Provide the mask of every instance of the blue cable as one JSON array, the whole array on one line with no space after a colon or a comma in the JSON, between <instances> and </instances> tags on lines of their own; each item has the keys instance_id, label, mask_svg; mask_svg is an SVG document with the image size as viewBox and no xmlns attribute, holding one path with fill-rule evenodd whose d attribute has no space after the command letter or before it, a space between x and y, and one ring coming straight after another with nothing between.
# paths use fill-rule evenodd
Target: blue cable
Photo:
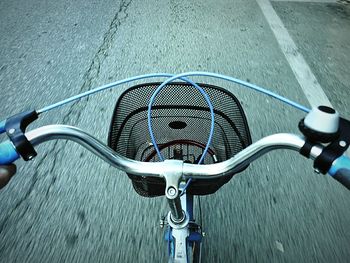
<instances>
[{"instance_id":1,"label":"blue cable","mask_svg":"<svg viewBox=\"0 0 350 263\"><path fill-rule=\"evenodd\" d=\"M39 115L40 114L54 109L69 103L80 99L101 91L109 89L115 87L119 85L138 80L150 78L165 77L173 77L175 74L161 73L156 74L147 74L129 78L119 81L114 82L98 87L94 89L74 96L51 105L45 107L37 111ZM309 112L309 109L299 104L270 91L253 84L237 79L219 74L214 73L202 72L191 72L187 73L180 74L186 76L205 76L217 78L222 79L239 84L252 89L279 100L287 104L305 112Z\"/></svg>"},{"instance_id":2,"label":"blue cable","mask_svg":"<svg viewBox=\"0 0 350 263\"><path fill-rule=\"evenodd\" d=\"M173 77L174 78L180 78L192 76L203 76L216 78L221 79L235 83L249 88L269 96L281 101L287 104L307 113L311 110L295 102L277 94L266 89L242 80L220 74L207 72L195 71L197 72L190 72L179 74Z\"/></svg>"},{"instance_id":3,"label":"blue cable","mask_svg":"<svg viewBox=\"0 0 350 263\"><path fill-rule=\"evenodd\" d=\"M192 180L192 178L189 178L184 187L182 190L182 193L179 195L181 196L185 194L187 189L190 184Z\"/></svg>"},{"instance_id":4,"label":"blue cable","mask_svg":"<svg viewBox=\"0 0 350 263\"><path fill-rule=\"evenodd\" d=\"M149 132L153 146L155 149L158 155L160 160L163 161L164 159L161 153L157 144L153 133L152 124L151 112L154 101L156 97L163 88L169 83L180 78L177 76L173 76L167 80L162 83L154 92L151 97L148 107L147 118L148 116L148 126ZM188 79L186 79L186 81L195 87L204 97L209 107L211 116L211 124L209 136L207 144L199 161L198 164L202 163L209 148L214 132L214 127L215 123L214 116L214 110L208 95L205 92L202 88L192 81Z\"/></svg>"},{"instance_id":5,"label":"blue cable","mask_svg":"<svg viewBox=\"0 0 350 263\"><path fill-rule=\"evenodd\" d=\"M120 85L131 82L143 79L151 78L166 77L170 77L174 76L174 74L162 73L157 73L153 74L149 74L141 75L114 82L104 85L88 91L82 93L58 102L45 107L37 111L38 114L44 113L57 108L65 105L71 102L73 102L89 96L96 93L113 88ZM181 79L185 81L187 80L183 79Z\"/></svg>"}]
</instances>

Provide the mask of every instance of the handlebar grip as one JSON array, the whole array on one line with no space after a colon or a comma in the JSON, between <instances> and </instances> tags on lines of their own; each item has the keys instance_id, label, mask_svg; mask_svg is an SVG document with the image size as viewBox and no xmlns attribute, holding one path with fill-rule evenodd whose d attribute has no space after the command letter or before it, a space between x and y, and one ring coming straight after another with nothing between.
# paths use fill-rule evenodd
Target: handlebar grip
<instances>
[{"instance_id":1,"label":"handlebar grip","mask_svg":"<svg viewBox=\"0 0 350 263\"><path fill-rule=\"evenodd\" d=\"M331 169L328 172L332 177L342 184L348 189L350 190L350 158L346 156L342 156L333 162Z\"/></svg>"},{"instance_id":2,"label":"handlebar grip","mask_svg":"<svg viewBox=\"0 0 350 263\"><path fill-rule=\"evenodd\" d=\"M16 160L20 158L20 156L17 152L14 146L11 141L6 141L2 143L0 143L0 165L4 165L13 163Z\"/></svg>"},{"instance_id":3,"label":"handlebar grip","mask_svg":"<svg viewBox=\"0 0 350 263\"><path fill-rule=\"evenodd\" d=\"M341 169L337 171L337 173L332 177L342 184L349 190L350 190L350 169Z\"/></svg>"}]
</instances>

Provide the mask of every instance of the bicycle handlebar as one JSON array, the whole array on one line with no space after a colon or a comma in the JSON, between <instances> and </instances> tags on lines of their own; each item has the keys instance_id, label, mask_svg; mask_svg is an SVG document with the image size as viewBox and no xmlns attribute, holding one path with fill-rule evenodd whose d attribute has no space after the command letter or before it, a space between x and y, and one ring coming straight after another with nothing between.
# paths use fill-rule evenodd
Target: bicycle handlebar
<instances>
[{"instance_id":1,"label":"bicycle handlebar","mask_svg":"<svg viewBox=\"0 0 350 263\"><path fill-rule=\"evenodd\" d=\"M341 169L337 171L337 173L332 177L335 179L343 185L349 190L350 190L350 169Z\"/></svg>"},{"instance_id":2,"label":"bicycle handlebar","mask_svg":"<svg viewBox=\"0 0 350 263\"><path fill-rule=\"evenodd\" d=\"M35 146L47 141L59 139L64 139L73 141L79 144L98 156L113 166L127 173L142 176L150 176L161 177L174 169L173 161L157 162L142 162L133 160L125 157L117 153L91 135L75 127L64 125L49 125L27 132L25 135L32 145ZM264 154L275 149L288 149L298 151L302 148L305 143L305 138L293 134L281 133L265 137L250 145L234 156L227 160L219 163L204 165L200 165L184 163L181 164L183 178L208 179L224 176L228 173L237 172L243 167L257 159ZM335 160L328 172L332 177L341 183L350 190L350 157L342 156ZM20 157L11 141L6 141L0 144L0 165L9 164L20 158ZM318 144L312 147L309 157L314 160L323 152L323 145Z\"/></svg>"},{"instance_id":3,"label":"bicycle handlebar","mask_svg":"<svg viewBox=\"0 0 350 263\"><path fill-rule=\"evenodd\" d=\"M148 162L148 163L136 161L125 157L117 153L94 137L78 128L65 125L47 125L49 126L44 126L26 133L26 136L33 146L36 146L47 141L59 139L64 139L74 141L98 156L105 161L119 169L125 172L143 176L159 176L159 173L163 173L167 170L162 163L158 163Z\"/></svg>"},{"instance_id":4,"label":"bicycle handlebar","mask_svg":"<svg viewBox=\"0 0 350 263\"><path fill-rule=\"evenodd\" d=\"M58 139L65 139L74 141L86 148L110 164L125 172L141 176L160 176L168 170L166 166L163 162L143 162L132 160L120 155L104 144L89 134L75 127L63 125L49 125L27 132L26 136L31 143L35 146L46 141ZM183 176L186 178L191 177L204 179L209 177L211 178L223 176L229 172L233 172L237 171L242 167L256 159L265 153L275 149L292 149L298 152L305 142L303 138L299 136L291 134L276 134L264 138L252 144L233 157L223 162L209 165L199 165L183 163ZM322 151L321 146L314 146L311 152L311 158L316 158Z\"/></svg>"}]
</instances>

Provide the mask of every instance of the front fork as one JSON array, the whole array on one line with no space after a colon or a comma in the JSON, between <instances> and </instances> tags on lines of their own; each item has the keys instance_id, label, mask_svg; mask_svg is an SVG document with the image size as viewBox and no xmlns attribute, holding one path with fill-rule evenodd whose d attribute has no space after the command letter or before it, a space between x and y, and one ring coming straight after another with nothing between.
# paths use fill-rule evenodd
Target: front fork
<instances>
[{"instance_id":1,"label":"front fork","mask_svg":"<svg viewBox=\"0 0 350 263\"><path fill-rule=\"evenodd\" d=\"M161 226L164 227L166 226L165 235L165 240L167 241L168 247L169 262L200 262L200 247L196 247L200 246L202 240L202 235L201 226L194 222L193 211L193 196L185 194L181 196L181 202L182 206L187 213L185 215L189 217L189 221L186 226L182 228L178 227L174 227L173 223L168 223L170 211L166 221L164 216L161 220ZM192 254L197 252L196 257ZM197 251L195 252L195 246ZM180 187L181 190L181 184Z\"/></svg>"}]
</instances>

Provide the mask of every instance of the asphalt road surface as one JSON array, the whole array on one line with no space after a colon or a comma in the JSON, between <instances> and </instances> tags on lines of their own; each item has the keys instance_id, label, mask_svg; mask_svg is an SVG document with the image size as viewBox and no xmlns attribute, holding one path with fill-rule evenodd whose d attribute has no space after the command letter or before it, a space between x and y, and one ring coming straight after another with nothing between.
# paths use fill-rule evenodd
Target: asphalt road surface
<instances>
[{"instance_id":1,"label":"asphalt road surface","mask_svg":"<svg viewBox=\"0 0 350 263\"><path fill-rule=\"evenodd\" d=\"M302 87L310 77L298 78L298 72L288 58L301 54L320 87L333 106L345 117L350 117L350 6L345 2L319 1L271 2L264 0L188 0L65 1L14 0L0 2L0 95L1 103L0 120L26 109L38 109L60 100L109 82L140 74L158 72L178 73L195 70L218 72L256 83L309 107L310 101L321 93L317 91L308 92ZM166 246L158 223L159 217L168 211L165 198L142 198L135 193L128 178L82 148L71 142L58 141L44 144L37 147L38 155L32 162L17 161L18 173L7 187L0 192L0 262L166 262ZM216 194L202 198L203 219L206 236L204 241L203 262L350 262L350 194L345 188L327 177L313 173L312 163L295 153L280 150L262 157L241 174L237 175ZM210 80L211 84L221 85L235 93L242 103L248 119L253 141L276 132L298 132L297 123L305 114L266 97L218 80ZM110 120L117 97L128 85L111 90L43 115L31 128L56 123L78 126L106 142ZM277 40L286 38L270 23L274 11L283 27L298 48L291 52Z\"/></svg>"}]
</instances>

